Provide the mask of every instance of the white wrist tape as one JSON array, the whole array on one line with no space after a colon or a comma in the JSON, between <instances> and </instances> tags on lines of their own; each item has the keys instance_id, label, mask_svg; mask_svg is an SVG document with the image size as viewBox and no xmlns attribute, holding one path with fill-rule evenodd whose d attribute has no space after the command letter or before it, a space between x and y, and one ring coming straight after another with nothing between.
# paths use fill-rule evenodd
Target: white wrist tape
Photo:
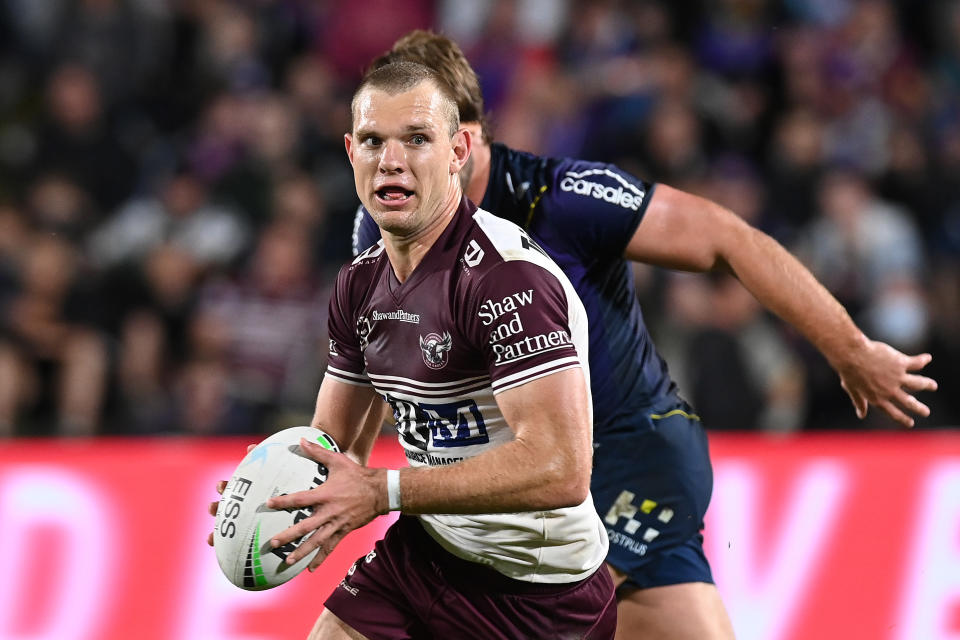
<instances>
[{"instance_id":1,"label":"white wrist tape","mask_svg":"<svg viewBox=\"0 0 960 640\"><path fill-rule=\"evenodd\" d=\"M399 470L394 469L389 469L387 472L388 507L390 511L397 511L401 510L401 498Z\"/></svg>"}]
</instances>

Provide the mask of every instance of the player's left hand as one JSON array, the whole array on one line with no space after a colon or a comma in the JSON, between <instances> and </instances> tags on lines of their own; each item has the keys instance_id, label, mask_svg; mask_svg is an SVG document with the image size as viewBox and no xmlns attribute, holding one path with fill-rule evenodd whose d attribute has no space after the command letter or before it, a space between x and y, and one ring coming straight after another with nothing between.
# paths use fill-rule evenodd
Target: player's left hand
<instances>
[{"instance_id":1,"label":"player's left hand","mask_svg":"<svg viewBox=\"0 0 960 640\"><path fill-rule=\"evenodd\" d=\"M938 384L931 378L913 373L922 370L933 359L929 353L909 356L882 342L869 340L853 356L849 362L837 367L842 386L849 396L860 419L866 417L869 405L878 407L900 424L908 428L914 426L914 419L908 413L923 417L929 416L930 409L911 394L921 391L936 391Z\"/></svg>"},{"instance_id":2,"label":"player's left hand","mask_svg":"<svg viewBox=\"0 0 960 640\"><path fill-rule=\"evenodd\" d=\"M219 500L209 503L208 508L208 513L212 516L216 517L219 504ZM226 487L228 481L224 480L216 482L216 490L218 494L222 494ZM214 532L212 531L208 533L207 540L207 544L212 547L214 546ZM254 443L247 446L246 452L248 453L254 449L258 444Z\"/></svg>"},{"instance_id":3,"label":"player's left hand","mask_svg":"<svg viewBox=\"0 0 960 640\"><path fill-rule=\"evenodd\" d=\"M209 503L208 508L208 513L212 516L216 517L219 506L219 500ZM222 480L216 483L216 490L218 494L222 494L228 481ZM208 533L207 544L212 547L214 546L214 532L212 531Z\"/></svg>"},{"instance_id":4,"label":"player's left hand","mask_svg":"<svg viewBox=\"0 0 960 640\"><path fill-rule=\"evenodd\" d=\"M309 566L310 571L315 570L349 532L366 524L378 515L389 511L385 491L386 483L386 470L363 467L341 453L335 453L301 438L300 445L304 452L316 461L325 465L328 470L328 479L321 485L309 490L272 498L265 504L272 509L298 509L306 507L312 508L312 515L271 538L271 545L275 548L299 539L313 531L311 536L300 544L286 559L287 564L293 564L316 549L321 549Z\"/></svg>"}]
</instances>

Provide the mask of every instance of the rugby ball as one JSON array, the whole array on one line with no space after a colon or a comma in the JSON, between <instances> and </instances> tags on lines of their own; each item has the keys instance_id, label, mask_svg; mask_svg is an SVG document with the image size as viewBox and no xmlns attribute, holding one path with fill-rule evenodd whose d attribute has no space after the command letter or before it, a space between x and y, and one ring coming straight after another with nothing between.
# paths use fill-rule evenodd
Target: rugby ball
<instances>
[{"instance_id":1,"label":"rugby ball","mask_svg":"<svg viewBox=\"0 0 960 640\"><path fill-rule=\"evenodd\" d=\"M307 567L316 554L316 550L292 565L286 565L285 558L311 534L276 549L271 548L270 541L273 536L311 515L312 510L308 508L291 511L269 509L265 503L270 497L312 489L326 481L328 469L309 457L299 446L300 437L317 443L329 450L339 452L339 447L327 433L313 427L299 426L281 430L262 441L243 458L225 487L218 505L214 533L214 547L219 566L228 580L242 589L256 591L275 587L291 579Z\"/></svg>"}]
</instances>

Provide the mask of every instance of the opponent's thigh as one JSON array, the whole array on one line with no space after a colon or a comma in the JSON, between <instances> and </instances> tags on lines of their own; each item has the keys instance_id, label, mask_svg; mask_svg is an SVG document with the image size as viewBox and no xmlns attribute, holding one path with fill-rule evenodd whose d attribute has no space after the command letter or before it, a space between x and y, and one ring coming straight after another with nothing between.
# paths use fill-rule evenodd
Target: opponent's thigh
<instances>
[{"instance_id":1,"label":"opponent's thigh","mask_svg":"<svg viewBox=\"0 0 960 640\"><path fill-rule=\"evenodd\" d=\"M631 592L619 601L616 640L734 640L733 628L715 585L701 582L697 582L642 589Z\"/></svg>"},{"instance_id":2,"label":"opponent's thigh","mask_svg":"<svg viewBox=\"0 0 960 640\"><path fill-rule=\"evenodd\" d=\"M328 609L324 609L311 630L308 640L368 640L365 636L353 629L341 620Z\"/></svg>"}]
</instances>

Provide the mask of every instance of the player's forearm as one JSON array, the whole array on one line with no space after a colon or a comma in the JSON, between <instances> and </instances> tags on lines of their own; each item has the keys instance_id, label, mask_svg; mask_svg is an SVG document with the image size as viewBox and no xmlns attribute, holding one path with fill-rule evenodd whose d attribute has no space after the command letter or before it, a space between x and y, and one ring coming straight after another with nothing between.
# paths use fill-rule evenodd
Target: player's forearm
<instances>
[{"instance_id":1,"label":"player's forearm","mask_svg":"<svg viewBox=\"0 0 960 640\"><path fill-rule=\"evenodd\" d=\"M497 513L551 509L577 505L585 500L589 489L590 455L583 452L547 450L520 440L514 440L492 450L450 466L401 469L400 481L403 512L415 514L432 513Z\"/></svg>"},{"instance_id":2,"label":"player's forearm","mask_svg":"<svg viewBox=\"0 0 960 640\"><path fill-rule=\"evenodd\" d=\"M810 271L774 239L742 222L730 235L725 244L721 257L742 283L765 307L793 326L823 353L833 366L837 367L849 359L869 341L855 324L845 309L823 285L817 281Z\"/></svg>"},{"instance_id":3,"label":"player's forearm","mask_svg":"<svg viewBox=\"0 0 960 640\"><path fill-rule=\"evenodd\" d=\"M386 405L380 402L374 404L369 411L359 433L347 450L348 455L360 464L367 465L376 441L380 434L386 413Z\"/></svg>"},{"instance_id":4,"label":"player's forearm","mask_svg":"<svg viewBox=\"0 0 960 640\"><path fill-rule=\"evenodd\" d=\"M341 451L360 464L366 465L385 415L386 407L381 398L368 387L357 387L325 379L318 392L314 414L310 424L315 428L323 430L336 442Z\"/></svg>"}]
</instances>

